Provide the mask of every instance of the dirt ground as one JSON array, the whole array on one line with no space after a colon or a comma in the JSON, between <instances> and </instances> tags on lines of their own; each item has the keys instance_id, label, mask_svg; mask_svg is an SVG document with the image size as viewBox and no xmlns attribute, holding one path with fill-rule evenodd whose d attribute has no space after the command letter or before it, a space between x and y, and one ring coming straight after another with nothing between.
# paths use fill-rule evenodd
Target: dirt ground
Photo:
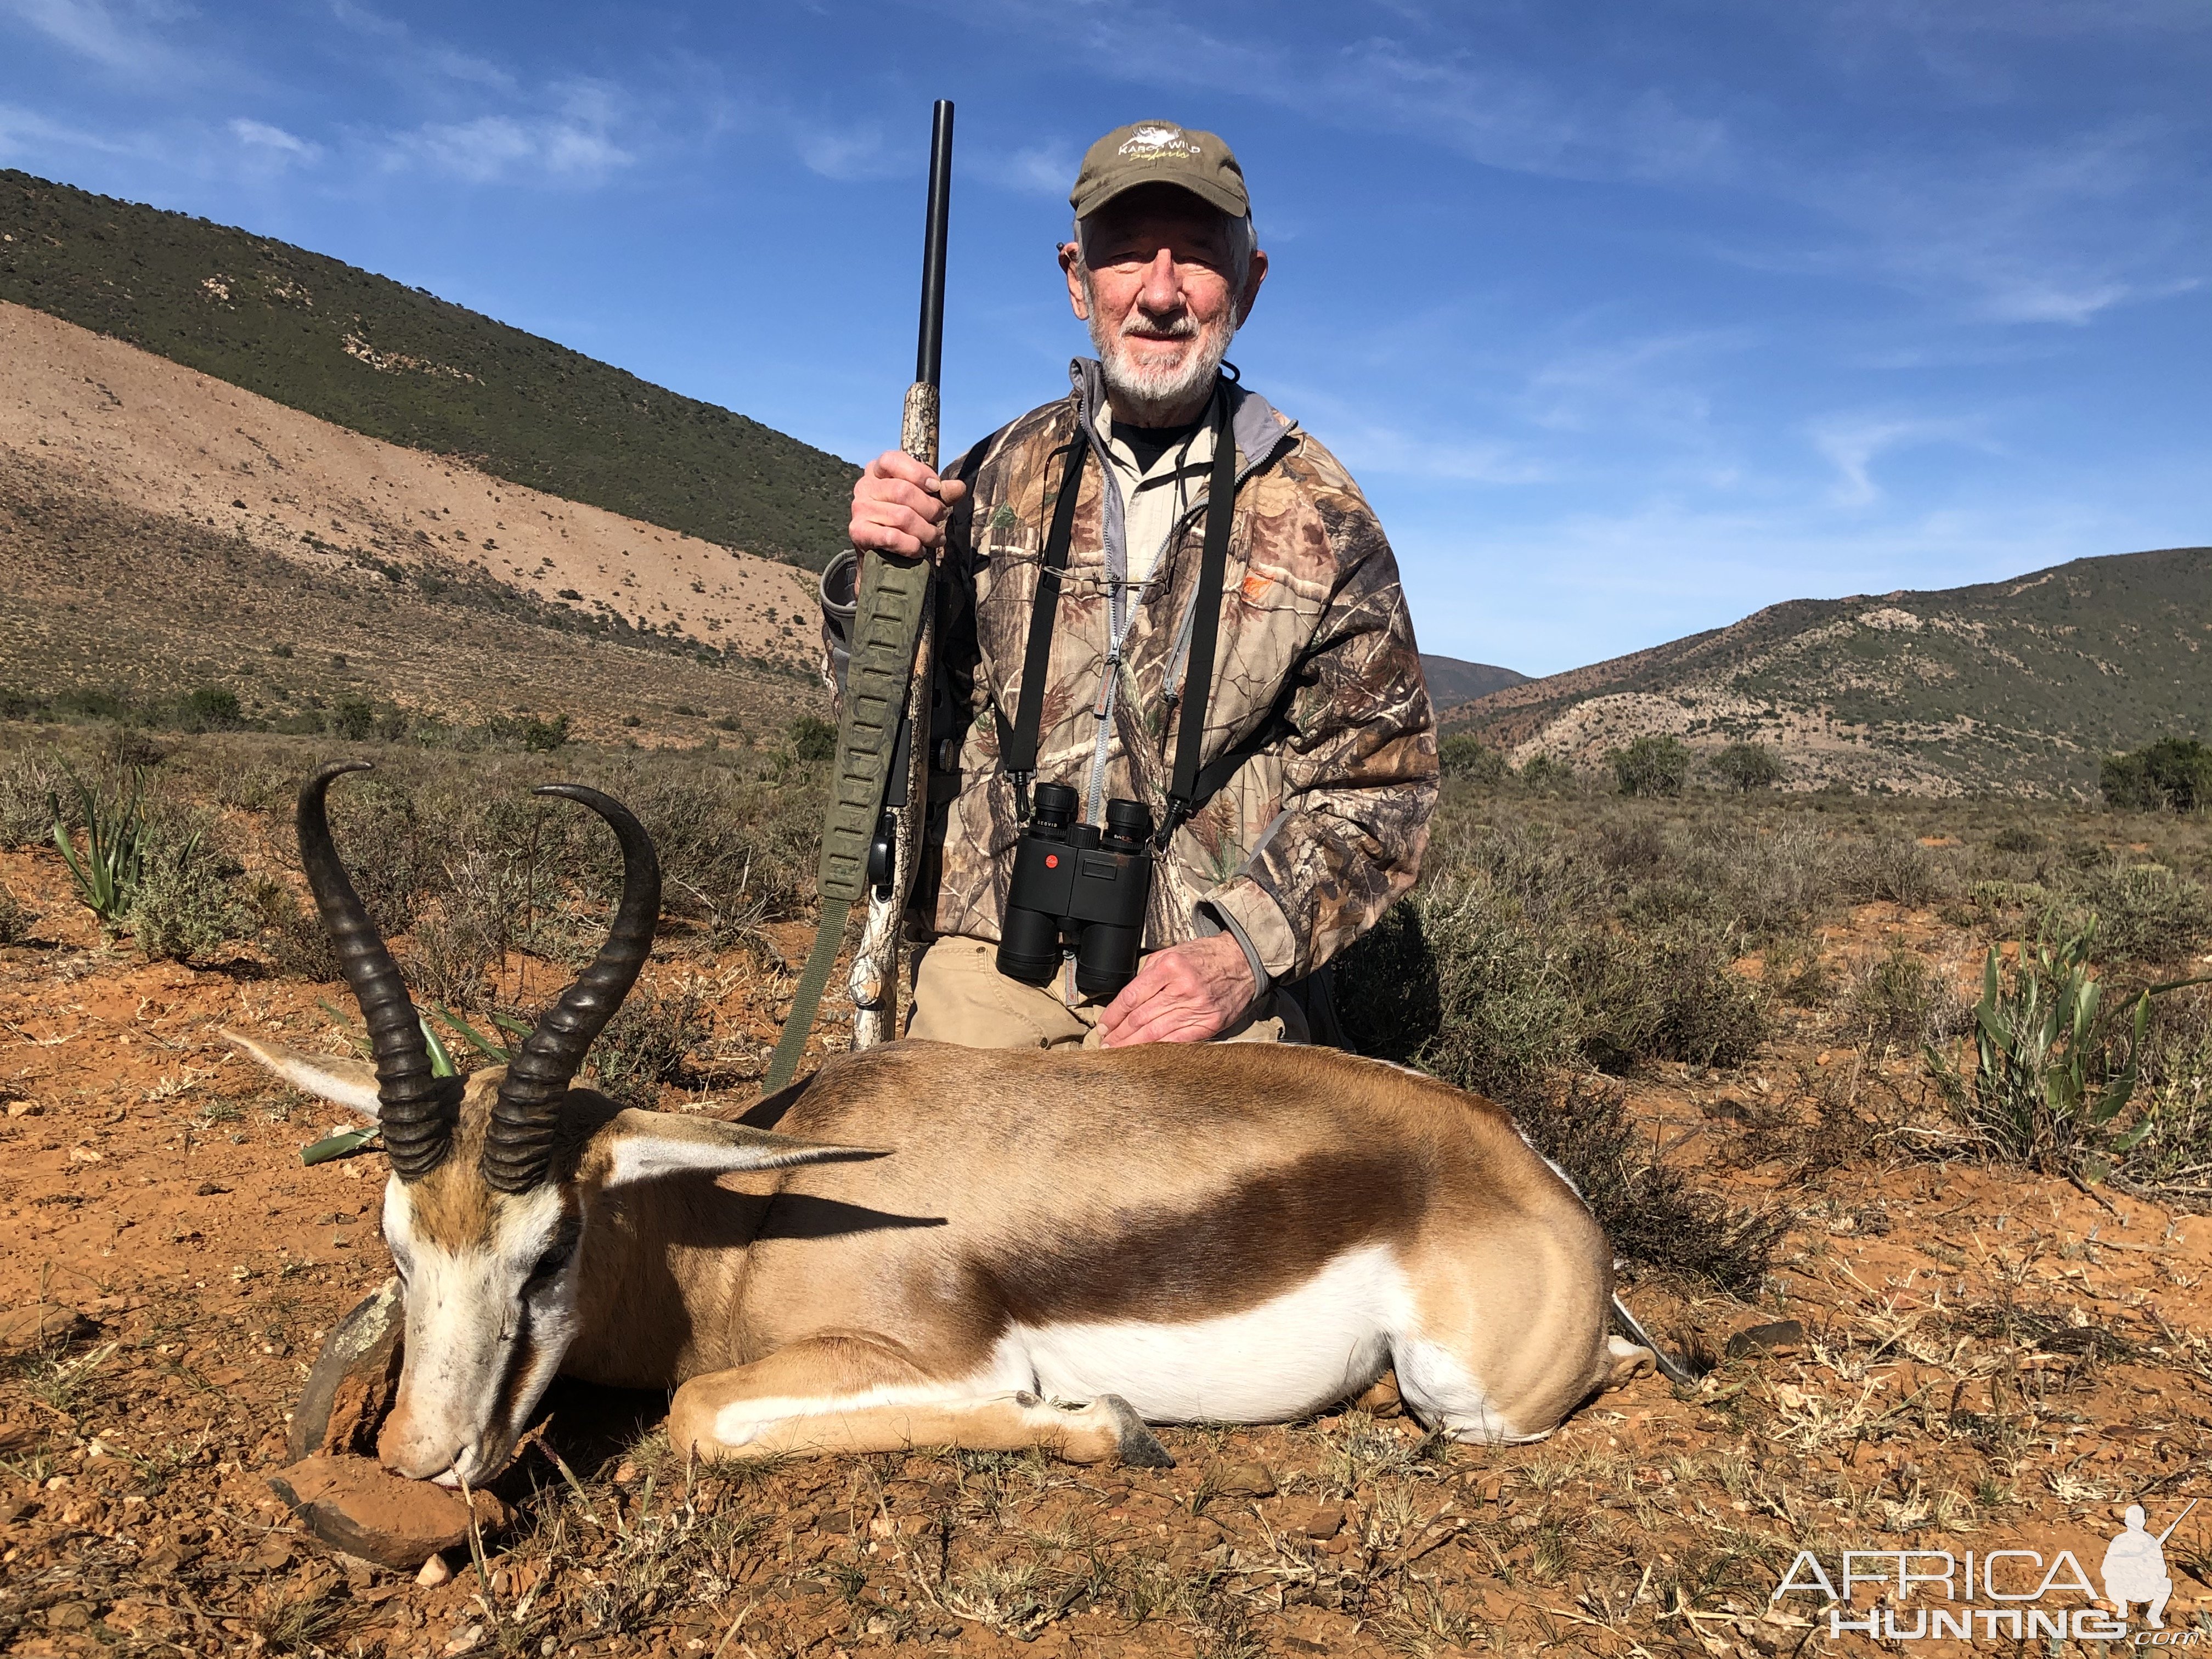
<instances>
[{"instance_id":1,"label":"dirt ground","mask_svg":"<svg viewBox=\"0 0 2212 1659\"><path fill-rule=\"evenodd\" d=\"M0 1363L0 1648L10 1653L637 1654L842 1658L868 1648L947 1654L1848 1653L1875 1645L1859 1634L1831 1638L1820 1595L1769 1596L1801 1548L1836 1572L1841 1550L2070 1551L2094 1573L2129 1501L2162 1528L2207 1482L2212 1451L2212 1219L1966 1162L1770 1156L1779 1127L1810 1121L1821 1093L1915 1086L1915 1060L1870 1060L1815 1012L1783 1008L1776 1039L1753 1065L1726 1074L1668 1066L1628 1085L1650 1133L1739 1200L1785 1202L1796 1220L1757 1305L1645 1279L1626 1293L1655 1332L1719 1361L1694 1389L1648 1377L1589 1405L1547 1443L1504 1449L1438 1444L1380 1400L1287 1428L1164 1431L1179 1467L1165 1472L1081 1468L1013 1455L940 1454L786 1462L733 1475L684 1468L655 1434L662 1400L556 1385L542 1433L504 1483L520 1518L436 1586L331 1554L302 1531L266 1484L284 1457L284 1421L324 1333L388 1273L378 1227L386 1166L375 1152L304 1169L297 1154L340 1115L264 1079L216 1038L224 1024L337 1050L338 991L222 969L152 964L103 943L49 854L5 854L0 878L45 915L27 942L0 951L0 1307L76 1312ZM1856 963L1903 939L1966 986L1979 951L1926 913L1869 905L1826 936L1829 957ZM2168 1540L2172 1627L2212 1626L2212 1510L2198 1510ZM718 1018L739 1050L769 1035L784 986L726 964ZM1780 1319L1803 1326L1781 1350L1723 1358L1731 1335Z\"/></svg>"}]
</instances>

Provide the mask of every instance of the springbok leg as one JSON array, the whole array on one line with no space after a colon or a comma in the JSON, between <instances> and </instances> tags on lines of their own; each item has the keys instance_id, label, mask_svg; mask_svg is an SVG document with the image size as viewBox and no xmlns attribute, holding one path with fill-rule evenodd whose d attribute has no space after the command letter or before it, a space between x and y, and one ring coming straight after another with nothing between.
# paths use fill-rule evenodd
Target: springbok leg
<instances>
[{"instance_id":1,"label":"springbok leg","mask_svg":"<svg viewBox=\"0 0 2212 1659\"><path fill-rule=\"evenodd\" d=\"M857 1338L823 1338L795 1344L753 1364L693 1377L678 1390L668 1418L672 1447L708 1461L802 1454L843 1454L951 1446L978 1450L1018 1450L1036 1446L1071 1462L1167 1467L1174 1461L1126 1401L1109 1395L1076 1408L1049 1403L1026 1391L981 1394L959 1382L932 1378L885 1347Z\"/></svg>"}]
</instances>

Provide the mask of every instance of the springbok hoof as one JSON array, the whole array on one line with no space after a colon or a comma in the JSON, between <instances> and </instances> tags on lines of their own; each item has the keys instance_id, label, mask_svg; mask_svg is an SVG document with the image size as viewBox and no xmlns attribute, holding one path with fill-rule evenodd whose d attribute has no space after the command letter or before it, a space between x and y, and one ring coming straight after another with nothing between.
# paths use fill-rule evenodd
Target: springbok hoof
<instances>
[{"instance_id":1,"label":"springbok hoof","mask_svg":"<svg viewBox=\"0 0 2212 1659\"><path fill-rule=\"evenodd\" d=\"M1117 1431L1119 1458L1123 1466L1152 1468L1175 1468L1176 1461L1126 1400L1115 1395L1100 1395L1094 1403L1112 1417Z\"/></svg>"}]
</instances>

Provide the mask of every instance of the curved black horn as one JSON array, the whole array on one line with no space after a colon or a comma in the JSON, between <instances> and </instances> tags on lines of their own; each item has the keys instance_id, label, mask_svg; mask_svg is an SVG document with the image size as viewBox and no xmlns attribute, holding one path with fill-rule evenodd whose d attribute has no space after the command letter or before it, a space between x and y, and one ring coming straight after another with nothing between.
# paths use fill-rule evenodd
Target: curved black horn
<instances>
[{"instance_id":1,"label":"curved black horn","mask_svg":"<svg viewBox=\"0 0 2212 1659\"><path fill-rule=\"evenodd\" d=\"M607 938L593 963L545 1013L515 1053L498 1091L483 1158L483 1178L493 1188L512 1194L529 1191L545 1178L557 1125L557 1104L596 1037L617 1012L649 955L660 906L660 872L652 840L629 810L603 793L579 784L541 786L533 793L565 797L586 805L608 823L620 842L625 866L622 896Z\"/></svg>"},{"instance_id":2,"label":"curved black horn","mask_svg":"<svg viewBox=\"0 0 2212 1659\"><path fill-rule=\"evenodd\" d=\"M325 794L332 781L346 773L373 769L368 762L356 760L329 763L311 775L301 792L297 807L297 830L302 866L341 968L366 1023L379 1082L380 1123L392 1167L404 1182L416 1182L437 1166L449 1150L462 1088L460 1079L436 1077L417 1016L397 965L337 854L328 822Z\"/></svg>"}]
</instances>

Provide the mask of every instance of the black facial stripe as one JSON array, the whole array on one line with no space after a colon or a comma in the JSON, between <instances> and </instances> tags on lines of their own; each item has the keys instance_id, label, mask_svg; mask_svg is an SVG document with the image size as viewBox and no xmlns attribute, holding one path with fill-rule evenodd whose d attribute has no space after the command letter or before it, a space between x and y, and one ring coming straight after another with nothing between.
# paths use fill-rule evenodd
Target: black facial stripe
<instances>
[{"instance_id":1,"label":"black facial stripe","mask_svg":"<svg viewBox=\"0 0 2212 1659\"><path fill-rule=\"evenodd\" d=\"M527 1298L521 1301L517 1329L507 1366L502 1376L495 1409L495 1425L502 1431L512 1424L520 1397L538 1356L532 1334L533 1315Z\"/></svg>"}]
</instances>

